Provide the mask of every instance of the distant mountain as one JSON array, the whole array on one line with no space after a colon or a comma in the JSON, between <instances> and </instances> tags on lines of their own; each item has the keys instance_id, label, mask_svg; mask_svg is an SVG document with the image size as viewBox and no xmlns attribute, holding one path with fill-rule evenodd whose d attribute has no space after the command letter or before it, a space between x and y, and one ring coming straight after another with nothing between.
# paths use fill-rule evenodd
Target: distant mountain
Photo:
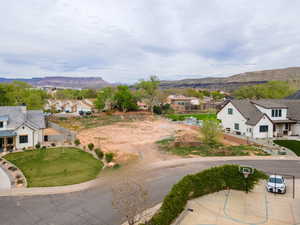
<instances>
[{"instance_id":1,"label":"distant mountain","mask_svg":"<svg viewBox=\"0 0 300 225\"><path fill-rule=\"evenodd\" d=\"M100 77L61 77L55 76L57 77L45 77L26 79L12 79L0 78L0 83L9 83L15 81L21 81L26 82L36 87L41 86L52 86L57 87L78 88L89 88L94 89L112 85Z\"/></svg>"},{"instance_id":2,"label":"distant mountain","mask_svg":"<svg viewBox=\"0 0 300 225\"><path fill-rule=\"evenodd\" d=\"M175 88L190 87L199 88L218 89L230 91L246 85L253 85L258 84L265 83L272 80L279 80L283 81L292 80L300 80L300 67L290 67L292 68L279 69L267 70L251 72L247 72L227 77L211 77L196 79L187 79L175 81L161 81L161 88Z\"/></svg>"}]
</instances>

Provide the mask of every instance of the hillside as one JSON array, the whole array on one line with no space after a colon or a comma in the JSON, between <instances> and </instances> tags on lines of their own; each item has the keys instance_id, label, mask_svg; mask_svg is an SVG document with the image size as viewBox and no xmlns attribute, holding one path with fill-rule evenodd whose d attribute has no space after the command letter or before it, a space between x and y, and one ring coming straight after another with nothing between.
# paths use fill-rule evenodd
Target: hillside
<instances>
[{"instance_id":1,"label":"hillside","mask_svg":"<svg viewBox=\"0 0 300 225\"><path fill-rule=\"evenodd\" d=\"M12 79L0 78L0 83L9 83L13 81L21 81L26 82L34 86L53 86L58 87L79 88L89 88L94 89L103 87L111 85L111 84L105 81L100 77L60 77L56 76L58 77L46 77L27 79Z\"/></svg>"},{"instance_id":2,"label":"hillside","mask_svg":"<svg viewBox=\"0 0 300 225\"><path fill-rule=\"evenodd\" d=\"M192 87L204 88L215 89L221 89L230 91L245 85L253 85L262 83L266 83L267 81L276 80L280 80L284 81L291 80L300 80L300 67L290 67L292 68L279 69L259 71L251 72L247 72L227 77L211 77L196 79L187 79L175 81L162 81L161 86L163 88L171 88Z\"/></svg>"}]
</instances>

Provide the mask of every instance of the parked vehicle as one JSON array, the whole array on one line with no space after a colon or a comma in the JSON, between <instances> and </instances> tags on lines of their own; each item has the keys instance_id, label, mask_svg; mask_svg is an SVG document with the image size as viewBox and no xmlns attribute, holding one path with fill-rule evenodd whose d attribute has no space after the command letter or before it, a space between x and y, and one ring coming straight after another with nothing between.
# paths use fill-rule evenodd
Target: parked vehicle
<instances>
[{"instance_id":1,"label":"parked vehicle","mask_svg":"<svg viewBox=\"0 0 300 225\"><path fill-rule=\"evenodd\" d=\"M286 193L287 184L286 183L283 177L284 176L276 175L271 175L269 178L267 183L266 186L267 191L275 193L282 193L282 194Z\"/></svg>"}]
</instances>

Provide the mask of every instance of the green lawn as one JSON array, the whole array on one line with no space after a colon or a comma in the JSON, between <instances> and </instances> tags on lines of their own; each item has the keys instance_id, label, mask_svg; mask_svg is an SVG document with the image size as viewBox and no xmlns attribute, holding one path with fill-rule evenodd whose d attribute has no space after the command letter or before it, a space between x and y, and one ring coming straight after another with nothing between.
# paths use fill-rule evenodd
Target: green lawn
<instances>
[{"instance_id":1,"label":"green lawn","mask_svg":"<svg viewBox=\"0 0 300 225\"><path fill-rule=\"evenodd\" d=\"M182 121L186 119L186 118L193 117L199 120L216 120L217 118L216 119L216 114L210 113L206 113L208 114L170 114L166 115L166 117L173 120L174 121Z\"/></svg>"},{"instance_id":2,"label":"green lawn","mask_svg":"<svg viewBox=\"0 0 300 225\"><path fill-rule=\"evenodd\" d=\"M26 177L29 187L45 187L69 185L84 182L96 178L103 166L103 164L88 153L76 148L53 148L45 150L33 150L22 152L11 153L5 156L4 158L10 161L20 168Z\"/></svg>"},{"instance_id":3,"label":"green lawn","mask_svg":"<svg viewBox=\"0 0 300 225\"><path fill-rule=\"evenodd\" d=\"M300 141L292 140L274 140L274 143L287 148L294 152L298 156L300 156Z\"/></svg>"}]
</instances>

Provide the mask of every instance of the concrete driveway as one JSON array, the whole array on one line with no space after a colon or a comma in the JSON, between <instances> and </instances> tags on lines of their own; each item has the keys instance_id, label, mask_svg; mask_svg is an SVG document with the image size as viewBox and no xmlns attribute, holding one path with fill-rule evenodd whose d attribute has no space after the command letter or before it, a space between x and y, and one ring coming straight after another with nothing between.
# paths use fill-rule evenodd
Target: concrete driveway
<instances>
[{"instance_id":1,"label":"concrete driveway","mask_svg":"<svg viewBox=\"0 0 300 225\"><path fill-rule=\"evenodd\" d=\"M255 187L254 191L247 194L243 192L234 190L226 191L222 191L195 199L188 202L187 209L183 213L173 225L202 225L206 224L215 225L242 225L240 224L255 225L262 224L269 225L291 225L300 224L299 208L300 204L300 198L293 199L289 188L286 194L277 194L277 195L266 192L264 183L262 183ZM297 188L297 194L299 194L300 190Z\"/></svg>"},{"instance_id":2,"label":"concrete driveway","mask_svg":"<svg viewBox=\"0 0 300 225\"><path fill-rule=\"evenodd\" d=\"M0 167L0 191L10 189L11 187L10 179L9 178L5 171Z\"/></svg>"}]
</instances>

